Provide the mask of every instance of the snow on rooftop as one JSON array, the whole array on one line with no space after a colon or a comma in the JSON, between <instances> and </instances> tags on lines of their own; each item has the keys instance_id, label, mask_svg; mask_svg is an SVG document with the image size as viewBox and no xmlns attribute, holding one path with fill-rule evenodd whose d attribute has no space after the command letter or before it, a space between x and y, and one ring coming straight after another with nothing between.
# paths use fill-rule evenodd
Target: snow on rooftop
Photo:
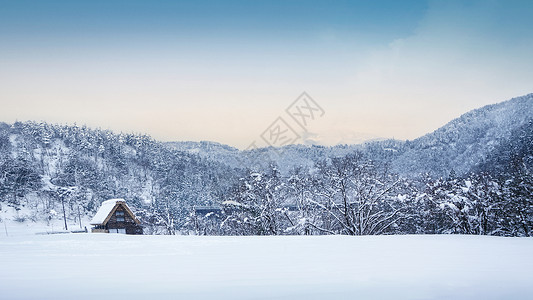
<instances>
[{"instance_id":1,"label":"snow on rooftop","mask_svg":"<svg viewBox=\"0 0 533 300\"><path fill-rule=\"evenodd\" d=\"M238 206L242 206L244 205L236 201L231 200L227 200L227 201L222 202L222 205L231 205Z\"/></svg>"},{"instance_id":2,"label":"snow on rooftop","mask_svg":"<svg viewBox=\"0 0 533 300\"><path fill-rule=\"evenodd\" d=\"M102 224L115 206L117 202L125 202L125 200L123 199L112 199L102 202L102 203L99 209L93 218L90 223L92 225Z\"/></svg>"}]
</instances>

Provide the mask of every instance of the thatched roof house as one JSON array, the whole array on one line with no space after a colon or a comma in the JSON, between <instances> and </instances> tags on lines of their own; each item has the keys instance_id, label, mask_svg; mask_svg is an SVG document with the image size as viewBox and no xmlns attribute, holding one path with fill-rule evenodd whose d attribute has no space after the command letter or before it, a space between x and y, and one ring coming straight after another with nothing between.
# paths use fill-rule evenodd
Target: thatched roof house
<instances>
[{"instance_id":1,"label":"thatched roof house","mask_svg":"<svg viewBox=\"0 0 533 300\"><path fill-rule=\"evenodd\" d=\"M133 234L142 234L142 228L139 221L127 205L125 199L109 199L111 200L104 201L96 214L89 224L93 225L92 232L116 233Z\"/></svg>"}]
</instances>

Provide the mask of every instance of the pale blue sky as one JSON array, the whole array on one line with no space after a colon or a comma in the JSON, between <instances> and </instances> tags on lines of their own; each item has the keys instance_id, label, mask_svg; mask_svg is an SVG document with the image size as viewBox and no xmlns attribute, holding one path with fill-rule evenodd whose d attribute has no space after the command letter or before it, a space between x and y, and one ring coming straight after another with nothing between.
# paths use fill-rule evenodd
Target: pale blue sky
<instances>
[{"instance_id":1,"label":"pale blue sky","mask_svg":"<svg viewBox=\"0 0 533 300\"><path fill-rule=\"evenodd\" d=\"M307 128L326 144L355 140L359 137L389 137L411 139L433 130L470 109L533 92L533 1L181 1L0 1L0 120L7 122L18 120L42 120L50 122L85 124L119 131L147 133L160 140L210 140L246 148L303 91L307 91L325 110L325 115Z\"/></svg>"}]
</instances>

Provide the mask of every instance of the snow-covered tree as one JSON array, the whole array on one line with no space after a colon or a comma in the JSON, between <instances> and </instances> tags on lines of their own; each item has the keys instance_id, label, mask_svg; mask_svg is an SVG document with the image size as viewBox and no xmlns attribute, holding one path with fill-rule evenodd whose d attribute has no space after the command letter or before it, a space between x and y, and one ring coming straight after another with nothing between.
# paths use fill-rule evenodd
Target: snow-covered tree
<instances>
[{"instance_id":1,"label":"snow-covered tree","mask_svg":"<svg viewBox=\"0 0 533 300\"><path fill-rule=\"evenodd\" d=\"M369 235L386 233L405 216L403 212L404 205L397 196L401 190L401 180L395 175L390 173L386 165L379 165L372 161L364 158L363 153L356 153L340 158L334 158L329 162L324 162L319 166L322 186L321 200L312 202L320 207L325 215L324 219L331 223L334 227L329 224L317 225L316 227L330 233L337 232L350 235Z\"/></svg>"}]
</instances>

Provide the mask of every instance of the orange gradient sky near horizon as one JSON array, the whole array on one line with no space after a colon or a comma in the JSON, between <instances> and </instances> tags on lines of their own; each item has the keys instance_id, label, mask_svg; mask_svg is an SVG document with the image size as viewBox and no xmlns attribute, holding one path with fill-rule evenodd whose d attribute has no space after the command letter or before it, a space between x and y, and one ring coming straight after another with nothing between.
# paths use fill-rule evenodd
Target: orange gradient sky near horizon
<instances>
[{"instance_id":1,"label":"orange gradient sky near horizon","mask_svg":"<svg viewBox=\"0 0 533 300\"><path fill-rule=\"evenodd\" d=\"M286 116L285 109L305 90L325 111L324 116L310 123L307 129L314 141L323 144L353 143L372 138L412 139L432 131L469 110L533 92L533 37L529 29L533 19L533 7L529 2L435 1L402 4L386 14L375 7L365 7L360 1L347 7L316 1L325 8L301 8L302 2L293 2L289 8L282 1L260 8L243 2L211 9L204 7L175 7L170 4L155 2L153 6L102 10L65 4L64 10L19 7L14 3L0 14L0 106L0 121L9 122L29 120L85 125L121 132L146 133L159 140L168 141L208 140L246 149L279 116ZM198 26L197 19L168 15L174 9L183 14L196 13L207 21ZM375 16L356 22L357 18L371 13ZM300 10L304 16L294 17Z\"/></svg>"}]
</instances>

